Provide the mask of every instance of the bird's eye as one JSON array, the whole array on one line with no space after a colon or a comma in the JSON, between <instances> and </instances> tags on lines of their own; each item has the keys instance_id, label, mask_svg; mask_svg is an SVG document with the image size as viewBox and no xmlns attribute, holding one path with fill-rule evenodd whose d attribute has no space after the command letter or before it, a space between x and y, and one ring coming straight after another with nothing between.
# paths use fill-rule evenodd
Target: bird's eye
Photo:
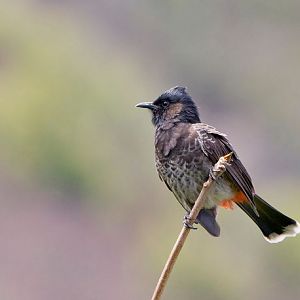
<instances>
[{"instance_id":1,"label":"bird's eye","mask_svg":"<svg viewBox=\"0 0 300 300\"><path fill-rule=\"evenodd\" d=\"M168 101L164 101L162 104L162 105L164 108L168 107L169 103Z\"/></svg>"}]
</instances>

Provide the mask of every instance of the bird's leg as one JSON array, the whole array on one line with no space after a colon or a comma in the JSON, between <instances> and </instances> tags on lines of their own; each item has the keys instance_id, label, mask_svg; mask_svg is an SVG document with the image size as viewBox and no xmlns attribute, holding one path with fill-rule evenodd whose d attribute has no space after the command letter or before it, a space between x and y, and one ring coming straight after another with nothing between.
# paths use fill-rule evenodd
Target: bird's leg
<instances>
[{"instance_id":1,"label":"bird's leg","mask_svg":"<svg viewBox=\"0 0 300 300\"><path fill-rule=\"evenodd\" d=\"M197 230L197 228L190 224L189 212L188 214L188 212L184 215L183 222L184 226L190 229Z\"/></svg>"},{"instance_id":2,"label":"bird's leg","mask_svg":"<svg viewBox=\"0 0 300 300\"><path fill-rule=\"evenodd\" d=\"M209 177L213 180L215 181L219 176L223 174L223 172L225 172L227 167L230 166L229 160L230 162L233 153L232 152L220 158L218 162L210 169L209 173Z\"/></svg>"},{"instance_id":3,"label":"bird's leg","mask_svg":"<svg viewBox=\"0 0 300 300\"><path fill-rule=\"evenodd\" d=\"M215 181L217 178L214 174L213 168L210 168L209 173L209 177L213 180Z\"/></svg>"}]
</instances>

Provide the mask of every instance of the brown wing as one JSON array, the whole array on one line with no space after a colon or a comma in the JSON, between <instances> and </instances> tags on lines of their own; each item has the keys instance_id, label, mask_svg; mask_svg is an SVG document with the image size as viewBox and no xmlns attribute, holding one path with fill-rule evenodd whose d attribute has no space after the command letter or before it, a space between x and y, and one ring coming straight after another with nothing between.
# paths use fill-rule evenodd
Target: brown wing
<instances>
[{"instance_id":1,"label":"brown wing","mask_svg":"<svg viewBox=\"0 0 300 300\"><path fill-rule=\"evenodd\" d=\"M253 198L255 193L250 176L241 162L238 157L232 146L227 139L225 134L218 131L213 127L203 123L193 124L194 129L196 130L201 148L204 153L212 162L214 164L218 161L220 157L225 155L231 152L233 152L232 160L230 166L227 167L227 172L233 181L237 184L247 197L252 205L253 209L256 210Z\"/></svg>"}]
</instances>

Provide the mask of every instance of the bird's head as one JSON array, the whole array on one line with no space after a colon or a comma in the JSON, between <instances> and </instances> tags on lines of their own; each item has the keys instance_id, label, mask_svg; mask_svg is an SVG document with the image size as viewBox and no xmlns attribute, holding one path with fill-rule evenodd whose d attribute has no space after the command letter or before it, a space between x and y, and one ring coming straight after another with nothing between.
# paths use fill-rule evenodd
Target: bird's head
<instances>
[{"instance_id":1,"label":"bird's head","mask_svg":"<svg viewBox=\"0 0 300 300\"><path fill-rule=\"evenodd\" d=\"M179 122L188 123L199 123L200 120L197 108L191 97L187 92L185 87L180 87L176 86L166 91L153 102L143 102L136 105L136 107L149 109L152 113L152 121L155 126L161 125L165 123L175 123Z\"/></svg>"}]
</instances>

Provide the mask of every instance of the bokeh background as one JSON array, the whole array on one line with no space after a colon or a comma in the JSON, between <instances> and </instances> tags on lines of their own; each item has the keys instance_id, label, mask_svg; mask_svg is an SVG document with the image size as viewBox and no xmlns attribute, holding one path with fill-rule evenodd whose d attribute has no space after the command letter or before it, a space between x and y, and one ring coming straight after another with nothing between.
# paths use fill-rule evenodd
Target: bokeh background
<instances>
[{"instance_id":1,"label":"bokeh background","mask_svg":"<svg viewBox=\"0 0 300 300\"><path fill-rule=\"evenodd\" d=\"M275 206L294 217L300 219L300 161L299 157L300 145L300 1L139 1L135 0L87 1L17 1L11 0L0 3L0 285L0 298L9 300L72 299L149 299L165 261L181 227L183 211L173 196L158 179L154 165L153 139L154 133L148 112L135 109L134 105L141 100L153 100L166 89L176 85L186 86L199 105L202 120L226 132L253 178L257 192ZM192 233L183 250L165 293L164 299L284 299L300 299L300 238L288 239L283 243L272 245L265 242L254 223L239 210L230 211L220 210L221 238L214 239L201 229Z\"/></svg>"}]
</instances>

